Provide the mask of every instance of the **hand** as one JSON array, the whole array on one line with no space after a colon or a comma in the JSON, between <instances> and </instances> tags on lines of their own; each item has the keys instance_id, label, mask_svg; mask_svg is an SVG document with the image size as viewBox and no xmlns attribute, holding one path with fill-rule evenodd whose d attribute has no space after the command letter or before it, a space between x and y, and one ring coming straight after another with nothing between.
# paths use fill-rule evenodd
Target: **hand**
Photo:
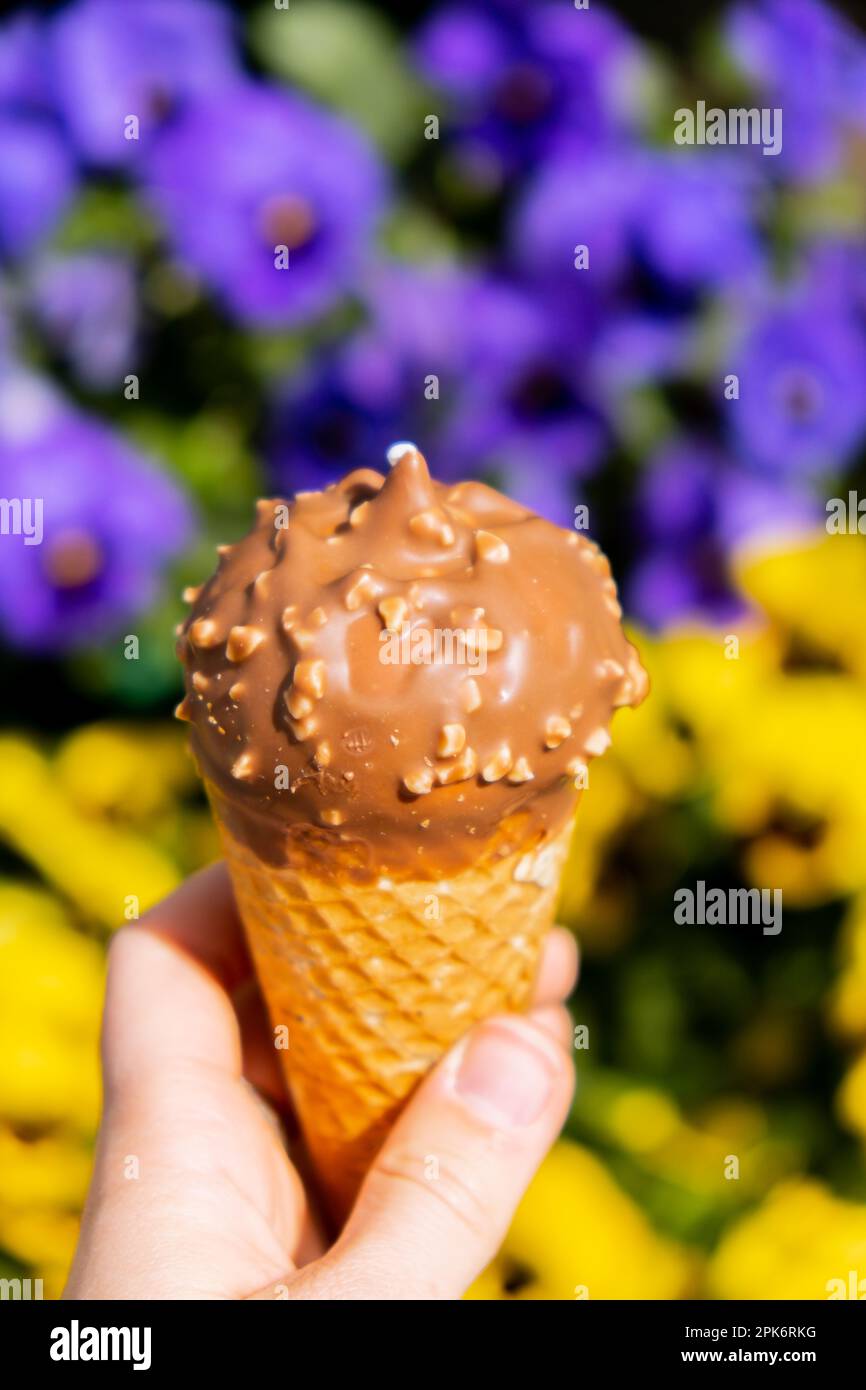
<instances>
[{"instance_id":1,"label":"hand","mask_svg":"<svg viewBox=\"0 0 866 1390\"><path fill-rule=\"evenodd\" d=\"M342 1235L327 1249L297 1169L290 1159L279 1111L287 1108L275 1052L223 865L199 873L140 922L119 932L111 945L103 1032L104 1110L91 1189L66 1297L76 1299L435 1299L459 1297L499 1248L517 1203L564 1121L572 1093L571 1024L563 1003L576 977L577 952L570 934L557 928L547 941L533 1009L524 1016L502 1016L475 1027L426 1078L399 1119L367 1178ZM424 1176L430 1155L438 1157L438 1177Z\"/></svg>"}]
</instances>

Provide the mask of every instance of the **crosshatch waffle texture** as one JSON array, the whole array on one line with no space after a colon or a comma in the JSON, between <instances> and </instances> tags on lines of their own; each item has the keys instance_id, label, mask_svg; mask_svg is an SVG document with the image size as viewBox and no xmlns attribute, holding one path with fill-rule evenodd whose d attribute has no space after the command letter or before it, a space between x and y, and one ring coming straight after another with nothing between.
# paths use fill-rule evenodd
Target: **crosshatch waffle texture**
<instances>
[{"instance_id":1,"label":"crosshatch waffle texture","mask_svg":"<svg viewBox=\"0 0 866 1390\"><path fill-rule=\"evenodd\" d=\"M571 824L542 847L492 860L444 881L423 880L346 885L292 867L267 865L224 827L220 832L239 907L273 1025L287 1028L288 1048L278 1051L286 1079L328 1206L338 1220L346 1215L369 1165L399 1111L418 1082L452 1043L477 1021L496 1012L520 1010L529 1002L543 939L553 920L559 881L571 834Z\"/></svg>"}]
</instances>

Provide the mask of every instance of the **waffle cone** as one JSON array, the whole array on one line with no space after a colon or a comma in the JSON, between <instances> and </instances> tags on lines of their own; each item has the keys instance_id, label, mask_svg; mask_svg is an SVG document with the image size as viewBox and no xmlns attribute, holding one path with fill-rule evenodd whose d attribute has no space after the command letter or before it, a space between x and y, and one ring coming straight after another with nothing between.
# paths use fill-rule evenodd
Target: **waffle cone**
<instances>
[{"instance_id":1,"label":"waffle cone","mask_svg":"<svg viewBox=\"0 0 866 1390\"><path fill-rule=\"evenodd\" d=\"M570 839L570 823L540 849L492 857L443 881L417 880L342 883L305 855L278 867L264 862L222 823L220 833L240 912L277 1039L282 1067L323 1194L336 1220L346 1216L364 1175L400 1109L423 1076L452 1043L477 1021L496 1012L520 1010L527 1005L535 978L542 941L553 919L561 870Z\"/></svg>"}]
</instances>

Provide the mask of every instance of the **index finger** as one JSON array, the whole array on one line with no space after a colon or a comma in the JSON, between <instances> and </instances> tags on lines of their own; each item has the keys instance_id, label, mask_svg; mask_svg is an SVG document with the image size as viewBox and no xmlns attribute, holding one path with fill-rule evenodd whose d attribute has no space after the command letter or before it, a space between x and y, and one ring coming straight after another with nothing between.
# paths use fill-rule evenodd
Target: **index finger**
<instances>
[{"instance_id":1,"label":"index finger","mask_svg":"<svg viewBox=\"0 0 866 1390\"><path fill-rule=\"evenodd\" d=\"M219 861L198 872L184 882L176 891L145 915L132 931L145 930L179 947L202 966L230 993L250 977L252 967L225 862Z\"/></svg>"},{"instance_id":2,"label":"index finger","mask_svg":"<svg viewBox=\"0 0 866 1390\"><path fill-rule=\"evenodd\" d=\"M215 864L193 876L135 925L122 928L111 943L103 1025L103 1062L107 1093L130 1084L138 1085L149 1075L165 1075L181 1061L215 1063L240 1075L240 1038L231 995L251 975L252 969L224 864Z\"/></svg>"}]
</instances>

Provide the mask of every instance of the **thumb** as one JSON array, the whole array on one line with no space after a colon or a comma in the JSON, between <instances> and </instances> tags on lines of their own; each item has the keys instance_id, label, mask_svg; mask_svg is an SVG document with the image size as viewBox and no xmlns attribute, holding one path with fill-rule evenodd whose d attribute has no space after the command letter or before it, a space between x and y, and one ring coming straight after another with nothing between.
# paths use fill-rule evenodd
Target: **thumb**
<instances>
[{"instance_id":1,"label":"thumb","mask_svg":"<svg viewBox=\"0 0 866 1390\"><path fill-rule=\"evenodd\" d=\"M508 1015L488 1020L471 1031L433 1070L402 1114L366 1178L346 1228L331 1252L293 1280L292 1297L319 1299L445 1299L458 1298L498 1251L520 1198L564 1122L573 1089L573 1068L566 1048L572 1031L565 1009L544 1008L524 1016Z\"/></svg>"}]
</instances>

